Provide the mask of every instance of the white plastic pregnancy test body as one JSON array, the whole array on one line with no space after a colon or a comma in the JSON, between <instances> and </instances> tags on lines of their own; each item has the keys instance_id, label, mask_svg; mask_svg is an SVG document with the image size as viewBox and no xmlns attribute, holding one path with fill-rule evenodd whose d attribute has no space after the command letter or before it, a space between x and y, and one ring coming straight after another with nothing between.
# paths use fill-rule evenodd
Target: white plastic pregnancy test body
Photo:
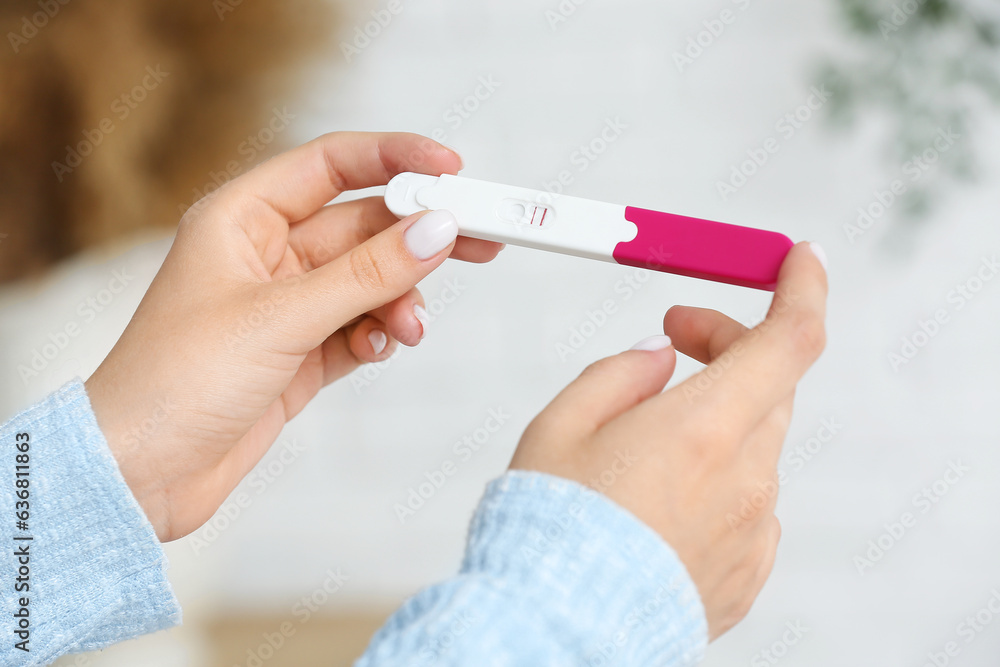
<instances>
[{"instance_id":1,"label":"white plastic pregnancy test body","mask_svg":"<svg viewBox=\"0 0 1000 667\"><path fill-rule=\"evenodd\" d=\"M632 207L611 204L449 175L437 177L407 172L396 176L387 186L385 201L389 209L400 218L426 210L448 209L456 216L462 236L511 244L760 289L774 290L781 263L793 244L786 236L776 233Z\"/></svg>"}]
</instances>

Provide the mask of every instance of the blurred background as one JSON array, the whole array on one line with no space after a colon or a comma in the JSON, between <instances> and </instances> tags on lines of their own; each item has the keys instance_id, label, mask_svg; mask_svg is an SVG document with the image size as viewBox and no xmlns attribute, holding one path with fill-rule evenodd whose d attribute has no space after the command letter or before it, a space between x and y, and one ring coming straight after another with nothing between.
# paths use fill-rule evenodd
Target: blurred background
<instances>
[{"instance_id":1,"label":"blurred background","mask_svg":"<svg viewBox=\"0 0 1000 667\"><path fill-rule=\"evenodd\" d=\"M570 194L782 231L797 240L819 240L830 256L831 292L828 351L802 384L781 467L783 540L773 576L746 621L710 647L706 665L997 664L1000 650L1000 565L1000 462L997 226L997 5L986 0L818 1L513 0L330 2L151 1L139 4L4 2L0 15L9 44L0 54L0 415L10 416L77 375L86 379L113 346L163 259L180 213L206 193L276 152L331 130L403 130L438 135L464 155L467 176L547 190L562 177ZM95 666L348 665L362 653L372 633L402 599L457 570L468 521L486 482L503 472L527 422L586 365L660 331L662 314L674 303L716 308L753 325L769 304L764 293L510 247L487 267L449 262L421 286L434 322L425 343L329 388L296 420L222 511L195 535L165 546L186 622L179 628L58 664ZM460 471L403 522L394 508L448 460ZM509 415L499 433L484 436L491 411ZM699 370L684 359L676 380ZM455 450L468 437L479 450Z\"/></svg>"}]
</instances>

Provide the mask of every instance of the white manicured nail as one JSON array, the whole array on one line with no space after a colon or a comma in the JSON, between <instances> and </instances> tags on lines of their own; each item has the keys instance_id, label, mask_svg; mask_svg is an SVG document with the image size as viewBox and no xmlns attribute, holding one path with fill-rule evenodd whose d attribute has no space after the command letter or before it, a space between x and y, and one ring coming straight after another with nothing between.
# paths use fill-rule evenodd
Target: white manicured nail
<instances>
[{"instance_id":1,"label":"white manicured nail","mask_svg":"<svg viewBox=\"0 0 1000 667\"><path fill-rule=\"evenodd\" d=\"M424 215L404 232L404 240L407 247L413 256L422 261L429 259L435 256L454 242L458 235L458 222L452 213L446 210L436 210Z\"/></svg>"},{"instance_id":2,"label":"white manicured nail","mask_svg":"<svg viewBox=\"0 0 1000 667\"><path fill-rule=\"evenodd\" d=\"M426 336L430 322L430 318L428 312L421 306L415 303L413 310L415 318L418 320L422 327L421 340Z\"/></svg>"},{"instance_id":3,"label":"white manicured nail","mask_svg":"<svg viewBox=\"0 0 1000 667\"><path fill-rule=\"evenodd\" d=\"M464 169L464 160L462 156L458 150L450 145L444 144L446 148L457 156L460 162L460 171Z\"/></svg>"},{"instance_id":4,"label":"white manicured nail","mask_svg":"<svg viewBox=\"0 0 1000 667\"><path fill-rule=\"evenodd\" d=\"M826 271L828 267L828 262L826 253L824 249L819 244L815 242L811 242L809 245L811 250L816 256L824 268Z\"/></svg>"},{"instance_id":5,"label":"white manicured nail","mask_svg":"<svg viewBox=\"0 0 1000 667\"><path fill-rule=\"evenodd\" d=\"M373 330L369 333L368 338L372 346L375 355L378 356L385 350L388 340L386 334L379 330Z\"/></svg>"},{"instance_id":6,"label":"white manicured nail","mask_svg":"<svg viewBox=\"0 0 1000 667\"><path fill-rule=\"evenodd\" d=\"M658 336L654 336L644 339L630 349L636 351L657 351L665 349L672 345L672 341L669 336L662 335Z\"/></svg>"}]
</instances>

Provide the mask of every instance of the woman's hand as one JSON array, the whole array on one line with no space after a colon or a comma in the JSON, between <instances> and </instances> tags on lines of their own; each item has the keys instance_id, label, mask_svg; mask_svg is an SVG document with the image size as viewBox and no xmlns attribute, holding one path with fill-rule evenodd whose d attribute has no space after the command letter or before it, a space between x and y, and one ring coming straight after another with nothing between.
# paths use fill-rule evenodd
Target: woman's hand
<instances>
[{"instance_id":1,"label":"woman's hand","mask_svg":"<svg viewBox=\"0 0 1000 667\"><path fill-rule=\"evenodd\" d=\"M718 312L684 307L673 307L664 318L664 330L669 336L646 340L635 349L592 365L528 426L510 467L540 471L578 481L599 490L658 532L677 552L700 591L713 640L744 618L770 574L781 530L774 513L778 490L777 463L791 418L796 384L824 349L827 282L820 249L803 243L793 248L782 267L777 292L766 320L752 331ZM674 371L676 360L675 348L708 365L704 370L668 391L661 393Z\"/></svg>"},{"instance_id":2,"label":"woman's hand","mask_svg":"<svg viewBox=\"0 0 1000 667\"><path fill-rule=\"evenodd\" d=\"M329 135L270 160L196 204L181 221L173 247L121 339L86 385L98 420L125 479L162 541L176 540L201 526L266 452L284 426L326 385L352 372L358 365L389 358L398 342L413 346L423 338L426 321L422 298L414 286L450 256L481 263L496 257L500 245L457 237L457 223L448 212L434 212L397 221L378 197L327 206L340 192L386 184L394 175L408 170L428 174L457 173L462 162L454 152L426 138L407 134L338 133Z\"/></svg>"}]
</instances>

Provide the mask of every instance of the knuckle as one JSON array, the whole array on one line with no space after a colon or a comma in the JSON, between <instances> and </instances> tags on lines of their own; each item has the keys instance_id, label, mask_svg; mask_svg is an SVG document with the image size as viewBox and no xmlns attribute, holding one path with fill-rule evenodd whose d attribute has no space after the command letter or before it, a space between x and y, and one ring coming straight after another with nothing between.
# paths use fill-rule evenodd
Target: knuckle
<instances>
[{"instance_id":1,"label":"knuckle","mask_svg":"<svg viewBox=\"0 0 1000 667\"><path fill-rule=\"evenodd\" d=\"M606 377L624 369L625 363L620 357L608 357L592 363L585 368L581 374L582 378L597 378Z\"/></svg>"},{"instance_id":2,"label":"knuckle","mask_svg":"<svg viewBox=\"0 0 1000 667\"><path fill-rule=\"evenodd\" d=\"M224 187L223 186L203 196L192 204L187 209L183 214L179 222L179 228L189 228L202 224L206 216L204 215L220 197Z\"/></svg>"},{"instance_id":3,"label":"knuckle","mask_svg":"<svg viewBox=\"0 0 1000 667\"><path fill-rule=\"evenodd\" d=\"M770 570L768 564L773 563L781 534L780 524L771 512L767 512L756 532L756 537L752 543L749 557L746 564L749 572L755 577L768 577Z\"/></svg>"},{"instance_id":4,"label":"knuckle","mask_svg":"<svg viewBox=\"0 0 1000 667\"><path fill-rule=\"evenodd\" d=\"M183 214L178 223L178 234L184 233L185 231L197 226L199 217L196 211L201 201L197 202Z\"/></svg>"},{"instance_id":5,"label":"knuckle","mask_svg":"<svg viewBox=\"0 0 1000 667\"><path fill-rule=\"evenodd\" d=\"M790 425L792 414L792 408L781 405L773 409L765 415L758 428L762 431L769 433L782 434L786 433ZM770 460L769 456L766 460Z\"/></svg>"},{"instance_id":6,"label":"knuckle","mask_svg":"<svg viewBox=\"0 0 1000 667\"><path fill-rule=\"evenodd\" d=\"M323 164L325 170L331 186L339 192L343 192L349 188L348 184L337 163L334 156L338 154L339 145L343 138L344 133L334 132L323 135L316 143L317 149L322 156Z\"/></svg>"},{"instance_id":7,"label":"knuckle","mask_svg":"<svg viewBox=\"0 0 1000 667\"><path fill-rule=\"evenodd\" d=\"M367 246L363 245L354 248L349 255L349 264L351 276L357 284L366 290L384 290L388 285L388 279L381 267L381 261Z\"/></svg>"},{"instance_id":8,"label":"knuckle","mask_svg":"<svg viewBox=\"0 0 1000 667\"><path fill-rule=\"evenodd\" d=\"M780 521L775 515L772 519L772 525L771 529L772 533L773 544L771 548L773 550L775 545L780 542L783 533L783 529Z\"/></svg>"},{"instance_id":9,"label":"knuckle","mask_svg":"<svg viewBox=\"0 0 1000 667\"><path fill-rule=\"evenodd\" d=\"M550 427L548 412L544 411L532 420L525 429L521 438L521 446L523 447L525 442L544 442L548 441L555 435Z\"/></svg>"},{"instance_id":10,"label":"knuckle","mask_svg":"<svg viewBox=\"0 0 1000 667\"><path fill-rule=\"evenodd\" d=\"M813 359L818 358L825 348L827 339L825 326L822 320L812 315L800 315L792 320L792 337L795 348L808 358Z\"/></svg>"},{"instance_id":11,"label":"knuckle","mask_svg":"<svg viewBox=\"0 0 1000 667\"><path fill-rule=\"evenodd\" d=\"M732 626L734 626L744 619L751 611L756 599L755 595L744 595L739 601L734 609L733 616L731 620Z\"/></svg>"},{"instance_id":12,"label":"knuckle","mask_svg":"<svg viewBox=\"0 0 1000 667\"><path fill-rule=\"evenodd\" d=\"M756 557L753 567L757 567L761 561L765 560L772 551L775 550L777 542L776 538L780 537L780 524L772 513L761 511L765 518L762 521L758 530L754 553Z\"/></svg>"},{"instance_id":13,"label":"knuckle","mask_svg":"<svg viewBox=\"0 0 1000 667\"><path fill-rule=\"evenodd\" d=\"M748 477L734 484L736 503L741 517L746 525L754 527L753 531L767 535L766 523L773 515L780 489L776 474L768 477L758 478Z\"/></svg>"},{"instance_id":14,"label":"knuckle","mask_svg":"<svg viewBox=\"0 0 1000 667\"><path fill-rule=\"evenodd\" d=\"M737 504L739 515L743 520L743 524L751 528L753 533L756 531L762 516L768 511L770 500L765 494L755 487L748 485L743 487L738 498Z\"/></svg>"},{"instance_id":15,"label":"knuckle","mask_svg":"<svg viewBox=\"0 0 1000 667\"><path fill-rule=\"evenodd\" d=\"M767 515L773 518L777 507L780 491L780 486L776 480L770 488L773 489L773 493L769 493L770 499L767 509ZM778 528L778 537L780 537L780 525Z\"/></svg>"},{"instance_id":16,"label":"knuckle","mask_svg":"<svg viewBox=\"0 0 1000 667\"><path fill-rule=\"evenodd\" d=\"M691 434L689 440L697 451L703 456L714 459L730 457L738 438L731 424L727 420L715 418L711 413L704 418L690 420L695 429Z\"/></svg>"}]
</instances>

